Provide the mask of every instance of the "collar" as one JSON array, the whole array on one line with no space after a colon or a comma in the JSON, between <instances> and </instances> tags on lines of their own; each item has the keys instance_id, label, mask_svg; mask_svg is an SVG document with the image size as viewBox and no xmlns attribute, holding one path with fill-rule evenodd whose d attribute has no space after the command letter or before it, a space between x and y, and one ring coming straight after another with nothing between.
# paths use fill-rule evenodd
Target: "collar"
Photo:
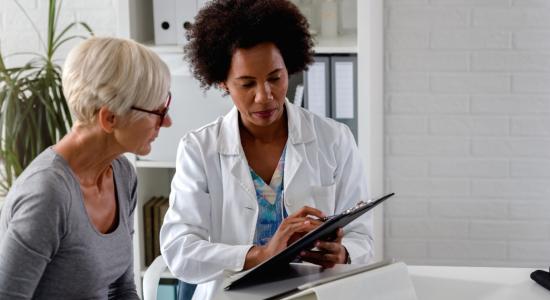
<instances>
[{"instance_id":1,"label":"collar","mask_svg":"<svg viewBox=\"0 0 550 300\"><path fill-rule=\"evenodd\" d=\"M310 116L306 115L302 108L297 107L286 99L285 102L285 108L287 113L288 123L288 138L290 143L294 145L309 142L315 140L315 133L311 124ZM242 149L238 121L239 113L235 105L228 114L223 118L220 131L218 135L218 151L220 154L231 155L238 155L242 153Z\"/></svg>"}]
</instances>

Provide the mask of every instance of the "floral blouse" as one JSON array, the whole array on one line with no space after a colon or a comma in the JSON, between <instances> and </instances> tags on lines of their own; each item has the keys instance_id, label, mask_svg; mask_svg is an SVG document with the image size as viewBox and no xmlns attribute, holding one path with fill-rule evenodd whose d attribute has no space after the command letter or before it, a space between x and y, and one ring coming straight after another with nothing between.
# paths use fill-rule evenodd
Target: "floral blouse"
<instances>
[{"instance_id":1,"label":"floral blouse","mask_svg":"<svg viewBox=\"0 0 550 300\"><path fill-rule=\"evenodd\" d=\"M250 171L255 187L259 210L254 239L254 245L266 245L277 230L283 219L287 217L287 213L284 207L283 191L284 181L284 171L286 147L285 147L269 184L268 184L250 167Z\"/></svg>"}]
</instances>

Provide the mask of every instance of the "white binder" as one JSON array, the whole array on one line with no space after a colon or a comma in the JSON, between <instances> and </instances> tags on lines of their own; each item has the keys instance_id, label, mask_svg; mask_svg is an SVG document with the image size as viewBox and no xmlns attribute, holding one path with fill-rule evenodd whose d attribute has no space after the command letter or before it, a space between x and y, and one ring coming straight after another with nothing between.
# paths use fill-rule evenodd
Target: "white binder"
<instances>
[{"instance_id":1,"label":"white binder","mask_svg":"<svg viewBox=\"0 0 550 300\"><path fill-rule=\"evenodd\" d=\"M163 45L176 44L177 36L176 25L176 0L153 0L154 33L155 38L154 39L155 44L159 45Z\"/></svg>"},{"instance_id":2,"label":"white binder","mask_svg":"<svg viewBox=\"0 0 550 300\"><path fill-rule=\"evenodd\" d=\"M194 18L200 8L204 6L209 0L153 0L153 6L155 29L155 44L160 45L184 45L187 43L186 34L186 24L190 24L194 22Z\"/></svg>"},{"instance_id":3,"label":"white binder","mask_svg":"<svg viewBox=\"0 0 550 300\"><path fill-rule=\"evenodd\" d=\"M198 2L201 0L177 0L175 5L176 19L177 26L176 27L176 43L179 45L184 45L187 43L186 34L186 24L190 24L194 22L194 18L198 11Z\"/></svg>"}]
</instances>

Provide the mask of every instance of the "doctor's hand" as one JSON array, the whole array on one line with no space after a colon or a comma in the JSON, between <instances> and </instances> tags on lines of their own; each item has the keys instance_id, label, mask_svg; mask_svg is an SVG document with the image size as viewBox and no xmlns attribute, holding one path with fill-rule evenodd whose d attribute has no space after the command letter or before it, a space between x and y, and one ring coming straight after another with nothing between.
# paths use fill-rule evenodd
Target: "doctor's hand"
<instances>
[{"instance_id":1,"label":"doctor's hand","mask_svg":"<svg viewBox=\"0 0 550 300\"><path fill-rule=\"evenodd\" d=\"M347 251L345 247L341 244L344 233L342 228L339 228L337 232L334 240L330 241L324 241L320 240L316 241L315 246L318 250L301 251L300 257L305 261L322 266L324 268L332 268L336 264L341 264L346 263L347 257Z\"/></svg>"},{"instance_id":2,"label":"doctor's hand","mask_svg":"<svg viewBox=\"0 0 550 300\"><path fill-rule=\"evenodd\" d=\"M310 207L305 206L282 221L276 232L267 244L263 246L253 246L247 254L245 261L244 270L251 268L272 257L284 250L286 247L312 230L318 227L322 223L319 219L325 216L320 210Z\"/></svg>"}]
</instances>

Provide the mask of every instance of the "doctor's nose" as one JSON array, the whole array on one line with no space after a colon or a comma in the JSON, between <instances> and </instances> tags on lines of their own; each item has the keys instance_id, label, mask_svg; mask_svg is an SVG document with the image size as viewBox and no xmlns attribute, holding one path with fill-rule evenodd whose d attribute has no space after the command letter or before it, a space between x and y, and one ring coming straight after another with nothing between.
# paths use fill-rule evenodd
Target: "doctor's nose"
<instances>
[{"instance_id":1,"label":"doctor's nose","mask_svg":"<svg viewBox=\"0 0 550 300\"><path fill-rule=\"evenodd\" d=\"M271 92L271 88L268 82L263 83L265 84L259 84L256 93L255 102L259 103L264 102L268 102L274 100L273 95Z\"/></svg>"}]
</instances>

